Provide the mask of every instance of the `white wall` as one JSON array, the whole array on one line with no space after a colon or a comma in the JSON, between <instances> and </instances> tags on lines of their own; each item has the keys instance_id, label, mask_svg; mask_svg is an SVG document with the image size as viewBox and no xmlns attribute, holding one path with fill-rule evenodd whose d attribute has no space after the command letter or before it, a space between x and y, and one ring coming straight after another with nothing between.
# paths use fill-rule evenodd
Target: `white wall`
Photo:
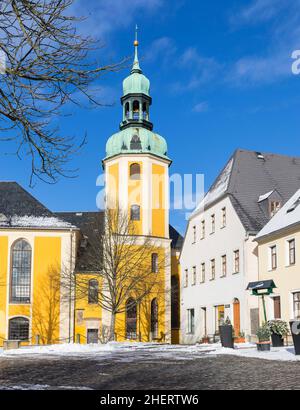
<instances>
[{"instance_id":1,"label":"white wall","mask_svg":"<svg viewBox=\"0 0 300 410\"><path fill-rule=\"evenodd\" d=\"M207 333L212 336L216 330L216 324L215 307L221 305L228 305L225 312L225 317L229 316L233 323L233 302L235 298L239 299L241 311L241 330L250 335L250 314L249 309L256 300L249 300L249 294L245 290L249 282L257 279L257 258L253 251L256 245L251 238L247 238L245 230L231 203L230 199L226 197L218 203L190 220L180 260L181 266L181 343L198 343L204 335L203 324L203 315L201 315L201 308L207 308ZM187 334L187 310L195 308L195 331L193 335ZM240 250L240 273L234 274L234 250ZM222 263L221 259L223 255L227 255L227 276L222 279ZM201 266L202 262L206 264L206 283L200 284ZM216 259L216 279L211 281L211 259ZM192 269L194 265L197 269L197 284L192 287ZM201 220L206 221L206 232L205 239L201 239ZM226 206L227 220L226 227L222 228L222 210ZM211 214L215 214L215 233L211 234ZM185 269L189 269L189 285L185 287ZM195 225L197 234L196 243L193 245L193 229Z\"/></svg>"}]
</instances>

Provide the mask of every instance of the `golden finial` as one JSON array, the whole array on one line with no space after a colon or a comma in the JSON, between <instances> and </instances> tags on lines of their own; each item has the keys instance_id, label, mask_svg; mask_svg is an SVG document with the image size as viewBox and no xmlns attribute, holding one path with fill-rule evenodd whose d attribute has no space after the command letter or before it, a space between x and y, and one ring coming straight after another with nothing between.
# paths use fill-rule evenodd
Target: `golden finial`
<instances>
[{"instance_id":1,"label":"golden finial","mask_svg":"<svg viewBox=\"0 0 300 410\"><path fill-rule=\"evenodd\" d=\"M138 25L136 25L136 29L135 36L134 46L137 47L139 46L138 35Z\"/></svg>"}]
</instances>

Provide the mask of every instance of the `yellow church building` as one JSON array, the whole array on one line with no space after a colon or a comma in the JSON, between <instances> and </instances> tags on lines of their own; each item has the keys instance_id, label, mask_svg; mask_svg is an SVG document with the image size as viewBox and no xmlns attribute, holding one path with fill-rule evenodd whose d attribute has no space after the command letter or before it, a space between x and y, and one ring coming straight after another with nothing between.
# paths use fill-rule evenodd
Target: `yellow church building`
<instances>
[{"instance_id":1,"label":"yellow church building","mask_svg":"<svg viewBox=\"0 0 300 410\"><path fill-rule=\"evenodd\" d=\"M90 261L89 245L95 232L93 228L96 220L105 225L106 212L53 213L15 182L0 182L0 347L6 341L20 341L24 344L41 344L75 342L80 343L97 343L104 340L105 330L109 328L111 320L111 312L98 302L103 284L100 272L96 272ZM122 312L118 314L115 329L115 341L133 340L146 342L151 341L179 343L179 310L180 269L178 260L183 238L169 223L169 168L171 164L165 139L153 131L153 125L150 120L150 109L152 102L150 94L150 83L141 70L138 57L138 42L136 38L134 63L130 75L124 80L122 102L123 116L119 132L108 139L103 166L106 178L106 208L122 209L134 226L134 234L141 248L150 242L155 248L149 259L149 278L157 274L160 285L153 288L143 300L135 300L136 295L127 288L125 279L122 290L128 297ZM66 274L76 279L74 287L65 287L63 278ZM88 292L82 296L79 291L79 283L87 283ZM159 266L159 260L164 260L163 264Z\"/></svg>"}]
</instances>

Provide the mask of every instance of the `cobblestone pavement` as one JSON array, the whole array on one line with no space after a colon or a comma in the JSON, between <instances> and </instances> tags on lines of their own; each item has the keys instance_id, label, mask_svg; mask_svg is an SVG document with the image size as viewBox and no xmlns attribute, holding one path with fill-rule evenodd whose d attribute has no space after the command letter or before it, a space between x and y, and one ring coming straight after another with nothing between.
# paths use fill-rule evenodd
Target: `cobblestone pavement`
<instances>
[{"instance_id":1,"label":"cobblestone pavement","mask_svg":"<svg viewBox=\"0 0 300 410\"><path fill-rule=\"evenodd\" d=\"M160 355L151 357L151 352L144 353L144 355L129 352L116 354L102 359L99 357L56 357L52 356L43 358L33 357L11 357L0 358L0 389L57 389L136 390L145 390L158 389L167 390L194 389L198 390L223 389L231 390L238 389L300 389L300 363L267 361L258 359L248 359L232 356L190 356L178 358Z\"/></svg>"}]
</instances>

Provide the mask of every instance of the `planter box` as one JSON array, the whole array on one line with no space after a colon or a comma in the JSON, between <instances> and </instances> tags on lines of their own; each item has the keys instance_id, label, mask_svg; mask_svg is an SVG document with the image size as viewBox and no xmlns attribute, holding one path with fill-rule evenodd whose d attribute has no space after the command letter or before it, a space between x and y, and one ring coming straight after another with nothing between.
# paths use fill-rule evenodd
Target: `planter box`
<instances>
[{"instance_id":1,"label":"planter box","mask_svg":"<svg viewBox=\"0 0 300 410\"><path fill-rule=\"evenodd\" d=\"M274 333L273 332L271 336L272 340L272 346L275 347L283 347L284 345L284 339L279 335Z\"/></svg>"},{"instance_id":2,"label":"planter box","mask_svg":"<svg viewBox=\"0 0 300 410\"><path fill-rule=\"evenodd\" d=\"M258 342L257 345L257 350L261 352L263 352L270 351L271 349L271 343L269 342Z\"/></svg>"},{"instance_id":3,"label":"planter box","mask_svg":"<svg viewBox=\"0 0 300 410\"><path fill-rule=\"evenodd\" d=\"M245 338L241 337L237 338L235 338L234 341L234 343L239 344L245 343Z\"/></svg>"},{"instance_id":4,"label":"planter box","mask_svg":"<svg viewBox=\"0 0 300 410\"><path fill-rule=\"evenodd\" d=\"M6 350L12 350L19 349L21 344L21 341L15 340L9 341L11 340L5 340L3 343L3 349Z\"/></svg>"},{"instance_id":5,"label":"planter box","mask_svg":"<svg viewBox=\"0 0 300 410\"><path fill-rule=\"evenodd\" d=\"M222 347L234 349L234 348L233 327L229 325L223 325L225 326L220 326L219 329Z\"/></svg>"},{"instance_id":6,"label":"planter box","mask_svg":"<svg viewBox=\"0 0 300 410\"><path fill-rule=\"evenodd\" d=\"M291 321L290 324L291 331L293 339L294 346L296 355L300 355L300 321Z\"/></svg>"}]
</instances>

